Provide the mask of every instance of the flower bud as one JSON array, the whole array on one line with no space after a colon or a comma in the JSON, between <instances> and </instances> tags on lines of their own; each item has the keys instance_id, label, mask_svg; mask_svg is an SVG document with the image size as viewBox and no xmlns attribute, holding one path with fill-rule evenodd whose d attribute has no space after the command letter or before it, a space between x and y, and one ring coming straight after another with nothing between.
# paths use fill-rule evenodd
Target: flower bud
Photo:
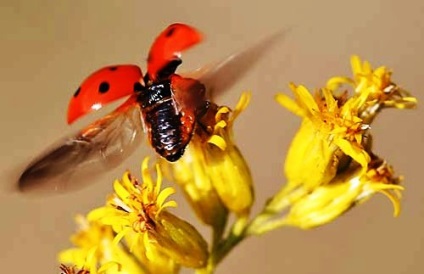
<instances>
[{"instance_id":1,"label":"flower bud","mask_svg":"<svg viewBox=\"0 0 424 274\"><path fill-rule=\"evenodd\" d=\"M174 200L167 201L168 197L174 193L174 189L170 187L161 190L162 181L161 168L156 164L156 181L153 180L148 164L148 157L142 163L142 182L140 182L128 172L124 174L122 180L116 180L114 184L114 193L108 198L107 205L90 212L89 219L97 221L104 225L112 227L116 234L114 241L117 245L124 237L131 251L137 248L145 249L145 253L151 264L162 263L164 254L170 260L187 267L202 267L206 264L208 256L207 243L196 229L187 222L168 212L167 208L177 206ZM177 270L174 263L166 264L168 268L167 273Z\"/></svg>"},{"instance_id":2,"label":"flower bud","mask_svg":"<svg viewBox=\"0 0 424 274\"><path fill-rule=\"evenodd\" d=\"M286 218L288 224L306 229L322 225L332 221L356 205L366 200L376 193L383 193L392 201L394 208L394 215L397 216L400 211L400 191L404 189L399 184L399 178L394 178L392 168L385 162L376 158L370 164L366 174L363 173L360 167L349 169L339 174L328 184L318 187L300 199L293 203Z\"/></svg>"},{"instance_id":3,"label":"flower bud","mask_svg":"<svg viewBox=\"0 0 424 274\"><path fill-rule=\"evenodd\" d=\"M305 87L292 84L291 88L295 95L295 101L283 94L278 94L276 98L279 103L302 118L302 124L290 146L285 163L285 171L288 181L287 192L300 186L310 190L326 184L332 180L340 167L340 162L348 156L361 165L364 172L369 161L369 156L362 145L362 140L368 128L357 115L359 109L364 103L369 94L365 93L346 100L336 97L327 89L322 89L313 97Z\"/></svg>"},{"instance_id":4,"label":"flower bud","mask_svg":"<svg viewBox=\"0 0 424 274\"><path fill-rule=\"evenodd\" d=\"M227 217L227 210L221 201L212 183L213 178L210 175L203 148L204 144L199 136L194 135L183 156L179 159L177 163L171 163L161 158L159 161L162 169L165 175L170 181L178 184L181 188L187 200L200 220L206 224L217 228L222 226L225 222Z\"/></svg>"},{"instance_id":5,"label":"flower bud","mask_svg":"<svg viewBox=\"0 0 424 274\"><path fill-rule=\"evenodd\" d=\"M161 250L178 263L185 267L198 268L205 266L208 258L208 245L199 232L189 223L166 211L162 211L157 218L155 229L149 235L149 239L155 241Z\"/></svg>"},{"instance_id":6,"label":"flower bud","mask_svg":"<svg viewBox=\"0 0 424 274\"><path fill-rule=\"evenodd\" d=\"M240 216L245 216L249 214L254 198L252 179L249 168L242 155L234 143L233 138L232 126L236 118L247 106L250 99L250 94L244 93L234 111L226 107L218 107L210 108L207 114L208 120L212 125L207 125L211 132L204 133L200 130L195 133L183 157L175 163L160 162L170 179L181 185L190 203L202 221L213 226L224 223L227 217L226 209Z\"/></svg>"}]
</instances>

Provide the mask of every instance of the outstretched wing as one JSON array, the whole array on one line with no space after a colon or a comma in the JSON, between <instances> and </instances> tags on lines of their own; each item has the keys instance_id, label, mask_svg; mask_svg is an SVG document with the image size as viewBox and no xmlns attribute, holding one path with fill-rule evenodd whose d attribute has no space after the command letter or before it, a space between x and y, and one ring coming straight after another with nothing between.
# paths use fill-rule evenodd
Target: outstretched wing
<instances>
[{"instance_id":1,"label":"outstretched wing","mask_svg":"<svg viewBox=\"0 0 424 274\"><path fill-rule=\"evenodd\" d=\"M288 30L282 30L267 37L255 44L237 53L232 54L220 61L210 64L188 73L182 73L181 75L185 77L197 79L203 84L205 85L207 94L206 95L209 100L221 94L229 89L251 69L252 69L259 60L264 57L273 46L287 34Z\"/></svg>"},{"instance_id":2,"label":"outstretched wing","mask_svg":"<svg viewBox=\"0 0 424 274\"><path fill-rule=\"evenodd\" d=\"M139 106L136 104L126 104L110 114L98 120L69 137L58 142L49 149L34 160L25 170L19 178L19 187L21 191L25 192L29 191L34 192L64 192L81 188L91 182L90 178L109 170L117 166L132 154L139 145L143 137L144 133Z\"/></svg>"}]
</instances>

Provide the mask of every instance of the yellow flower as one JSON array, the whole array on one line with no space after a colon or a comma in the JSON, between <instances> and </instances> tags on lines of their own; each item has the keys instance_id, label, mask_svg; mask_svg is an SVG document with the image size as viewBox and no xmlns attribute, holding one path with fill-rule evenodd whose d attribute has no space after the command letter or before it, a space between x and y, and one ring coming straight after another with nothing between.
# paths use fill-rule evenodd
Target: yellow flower
<instances>
[{"instance_id":1,"label":"yellow flower","mask_svg":"<svg viewBox=\"0 0 424 274\"><path fill-rule=\"evenodd\" d=\"M332 77L327 83L327 87L333 90L337 89L341 84L349 84L353 86L355 93L369 92L369 96L365 105L360 109L360 117L364 119L367 123L370 123L381 109L389 107L393 107L401 109L408 108L414 108L417 102L416 98L411 96L407 91L401 88L391 81L391 71L384 66L378 67L377 69L373 70L369 62L366 61L362 62L358 56L355 55L351 57L351 63L353 74L353 79L346 77Z\"/></svg>"},{"instance_id":2,"label":"yellow flower","mask_svg":"<svg viewBox=\"0 0 424 274\"><path fill-rule=\"evenodd\" d=\"M399 179L393 177L393 171L385 162L378 158L371 152L372 146L371 136L369 132L369 125L382 108L386 107L407 108L415 106L416 100L391 82L391 73L384 67L373 70L368 62L362 63L357 56L352 56L352 66L354 73L354 79L343 77L333 77L327 83L327 87L322 89L313 97L305 87L290 85L295 94L295 101L282 94L278 94L276 99L282 105L303 118L302 124L289 149L285 164L285 171L288 181L287 186L282 188L267 204L265 212L272 213L280 212L284 209L289 208L289 212L286 218L277 220L276 225L289 224L305 228L317 226L327 223L339 216L354 205L365 200L378 192L386 194L393 202L396 216L399 212L400 206L400 192L403 188L398 185ZM337 90L341 85L346 83L352 85L355 90L349 99L347 91Z\"/></svg>"},{"instance_id":3,"label":"yellow flower","mask_svg":"<svg viewBox=\"0 0 424 274\"><path fill-rule=\"evenodd\" d=\"M340 163L346 155L361 165L364 171L370 159L368 154L362 146L362 137L368 128L358 116L358 111L366 101L369 94L365 92L347 100L342 96L334 97L330 90L324 88L313 97L305 87L291 84L291 88L295 95L295 101L283 94L279 94L275 97L279 103L294 113L303 118L301 126L293 140L289 149L285 163L285 173L288 180L287 192L299 186L311 189L327 183L334 178Z\"/></svg>"},{"instance_id":4,"label":"yellow flower","mask_svg":"<svg viewBox=\"0 0 424 274\"><path fill-rule=\"evenodd\" d=\"M353 207L353 206L366 200L376 193L380 193L384 194L392 201L394 208L394 215L397 216L400 212L400 192L404 188L399 185L400 179L394 177L392 168L385 162L375 157L370 163L366 173L362 173L360 168L354 168L341 174L336 176L329 184L317 187L314 191L297 200L291 207L286 218L286 223L295 226L306 229L322 225L330 222Z\"/></svg>"},{"instance_id":5,"label":"yellow flower","mask_svg":"<svg viewBox=\"0 0 424 274\"><path fill-rule=\"evenodd\" d=\"M194 135L182 158L176 163L171 163L160 157L159 162L169 181L178 183L182 190L187 200L200 220L204 223L213 227L218 228L222 226L225 222L227 217L227 209L221 201L212 183L213 180L205 163L206 162L204 150L205 145L203 141L198 135Z\"/></svg>"},{"instance_id":6,"label":"yellow flower","mask_svg":"<svg viewBox=\"0 0 424 274\"><path fill-rule=\"evenodd\" d=\"M143 161L142 168L142 178L144 182L140 183L127 172L123 177L121 181L115 181L114 186L115 193L109 198L106 206L94 210L89 214L89 218L93 220L97 220L105 225L110 225L117 234L114 242L118 242L125 236L131 234L129 246L132 251L138 248L145 248L147 257L154 263L157 254L165 255L169 257L169 261L173 261L184 266L196 268L204 266L208 257L207 244L198 231L191 225L185 221L168 212L165 208L177 206L175 201L165 201L175 190L170 187L161 190L162 176L158 165L156 166L157 176L156 184L154 183L148 168L148 157Z\"/></svg>"},{"instance_id":7,"label":"yellow flower","mask_svg":"<svg viewBox=\"0 0 424 274\"><path fill-rule=\"evenodd\" d=\"M213 185L222 201L229 210L241 216L249 214L254 198L253 184L250 170L244 158L238 148L235 144L233 134L233 125L236 119L239 115L248 105L251 97L250 93L243 93L233 112L226 106L219 108L215 116L215 123L213 135L208 140L208 145L205 151L207 166L209 169L209 175L212 179Z\"/></svg>"},{"instance_id":8,"label":"yellow flower","mask_svg":"<svg viewBox=\"0 0 424 274\"><path fill-rule=\"evenodd\" d=\"M250 170L242 155L234 142L233 133L233 125L236 118L248 105L250 98L250 93L244 93L233 112L227 107L210 106L206 119L206 134L203 128L199 127L192 139L183 157L175 163L168 163L161 160L161 165L168 171L168 175L183 188L187 198L202 221L213 226L221 224L227 216L225 208L239 216L247 216L253 203L254 195Z\"/></svg>"},{"instance_id":9,"label":"yellow flower","mask_svg":"<svg viewBox=\"0 0 424 274\"><path fill-rule=\"evenodd\" d=\"M66 269L75 273L86 273L94 274L99 273L110 274L119 273L123 274L136 273L145 273L137 264L127 252L119 246L113 243L114 234L111 228L103 225L98 222L88 222L83 216L77 215L76 220L79 225L79 231L70 238L75 247L63 251L59 253L58 258L61 263L72 265L81 270L76 272L74 268L64 267Z\"/></svg>"}]
</instances>

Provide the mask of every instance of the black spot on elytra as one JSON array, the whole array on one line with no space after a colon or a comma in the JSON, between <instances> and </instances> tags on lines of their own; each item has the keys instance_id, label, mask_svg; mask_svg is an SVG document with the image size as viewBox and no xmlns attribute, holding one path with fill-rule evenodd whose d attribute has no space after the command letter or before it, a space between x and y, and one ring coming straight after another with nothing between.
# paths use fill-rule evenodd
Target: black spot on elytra
<instances>
[{"instance_id":1,"label":"black spot on elytra","mask_svg":"<svg viewBox=\"0 0 424 274\"><path fill-rule=\"evenodd\" d=\"M105 93L109 91L110 86L108 82L101 82L99 86L99 89L98 89L100 93Z\"/></svg>"},{"instance_id":2,"label":"black spot on elytra","mask_svg":"<svg viewBox=\"0 0 424 274\"><path fill-rule=\"evenodd\" d=\"M134 92L141 92L143 89L143 87L140 82L135 82L134 85Z\"/></svg>"},{"instance_id":3,"label":"black spot on elytra","mask_svg":"<svg viewBox=\"0 0 424 274\"><path fill-rule=\"evenodd\" d=\"M76 97L78 96L81 90L81 87L78 87L78 88L75 92L73 96Z\"/></svg>"},{"instance_id":4,"label":"black spot on elytra","mask_svg":"<svg viewBox=\"0 0 424 274\"><path fill-rule=\"evenodd\" d=\"M119 68L117 66L113 66L108 68L110 69L108 70L113 71L115 71Z\"/></svg>"},{"instance_id":5,"label":"black spot on elytra","mask_svg":"<svg viewBox=\"0 0 424 274\"><path fill-rule=\"evenodd\" d=\"M175 30L175 28L170 28L165 35L167 37L168 37L172 36Z\"/></svg>"}]
</instances>

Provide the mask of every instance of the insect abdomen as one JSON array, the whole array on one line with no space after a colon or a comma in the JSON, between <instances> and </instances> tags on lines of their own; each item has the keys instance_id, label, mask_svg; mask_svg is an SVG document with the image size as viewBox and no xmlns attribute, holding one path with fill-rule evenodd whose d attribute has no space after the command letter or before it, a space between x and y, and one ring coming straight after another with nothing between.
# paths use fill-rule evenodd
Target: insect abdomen
<instances>
[{"instance_id":1,"label":"insect abdomen","mask_svg":"<svg viewBox=\"0 0 424 274\"><path fill-rule=\"evenodd\" d=\"M158 154L172 162L177 160L182 156L190 138L184 135L182 128L181 114L176 109L176 104L172 97L171 89L169 81L163 81L150 86L139 94L138 99L144 118L145 123L149 131L150 142Z\"/></svg>"},{"instance_id":2,"label":"insect abdomen","mask_svg":"<svg viewBox=\"0 0 424 274\"><path fill-rule=\"evenodd\" d=\"M150 122L151 130L151 142L157 153L158 153L169 161L173 162L179 159L183 155L186 144L183 143L180 115L176 114L175 111L173 100L170 99L159 104L153 109L146 114L146 119L149 124Z\"/></svg>"}]
</instances>

